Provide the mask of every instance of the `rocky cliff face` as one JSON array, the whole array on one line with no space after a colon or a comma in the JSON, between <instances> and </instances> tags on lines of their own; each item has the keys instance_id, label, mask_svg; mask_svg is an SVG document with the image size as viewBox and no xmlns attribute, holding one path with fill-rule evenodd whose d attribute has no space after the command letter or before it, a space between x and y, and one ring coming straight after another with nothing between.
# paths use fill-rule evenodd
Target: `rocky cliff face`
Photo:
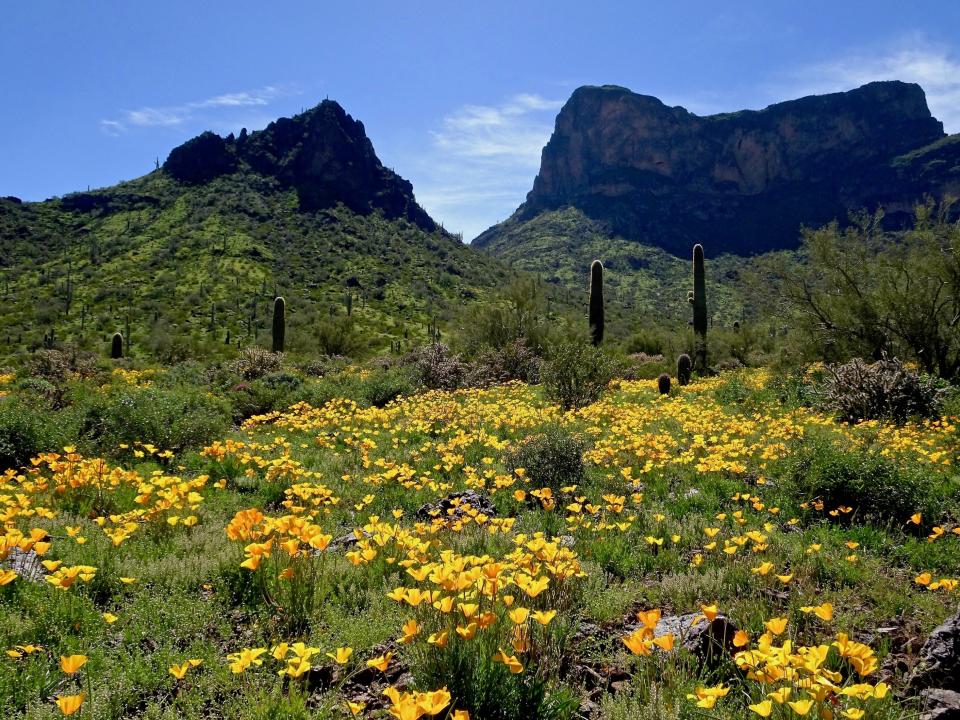
<instances>
[{"instance_id":1,"label":"rocky cliff face","mask_svg":"<svg viewBox=\"0 0 960 720\"><path fill-rule=\"evenodd\" d=\"M543 212L573 206L618 235L687 255L692 244L703 243L712 254L727 252L747 254L797 245L800 226L846 219L851 210L884 208L893 223L925 194L960 194L960 143L944 136L942 124L931 116L921 87L899 82L878 82L844 93L809 97L773 105L765 109L699 117L680 107L668 107L655 98L612 86L578 88L560 111L553 134L542 153L541 168L526 201L510 220L483 233L474 243L480 247L497 245L503 226L525 222Z\"/></svg>"},{"instance_id":2,"label":"rocky cliff face","mask_svg":"<svg viewBox=\"0 0 960 720\"><path fill-rule=\"evenodd\" d=\"M332 207L340 203L355 212L365 214L379 209L389 218L404 218L429 231L436 229L434 221L415 201L411 184L381 164L361 122L353 119L337 102L326 100L313 109L292 118L281 118L260 131L222 138L209 131L174 149L162 167L165 172L184 184L203 184L219 176L246 169L275 178L283 184L296 190L302 211L310 211Z\"/></svg>"}]
</instances>

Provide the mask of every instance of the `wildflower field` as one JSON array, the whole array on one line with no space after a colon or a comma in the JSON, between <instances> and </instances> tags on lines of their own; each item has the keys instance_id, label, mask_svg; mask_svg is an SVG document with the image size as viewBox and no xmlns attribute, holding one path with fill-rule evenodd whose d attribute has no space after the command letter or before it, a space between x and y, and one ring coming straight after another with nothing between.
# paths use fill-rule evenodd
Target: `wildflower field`
<instances>
[{"instance_id":1,"label":"wildflower field","mask_svg":"<svg viewBox=\"0 0 960 720\"><path fill-rule=\"evenodd\" d=\"M519 384L405 396L378 408L343 398L250 417L236 430L200 449L181 451L133 441L110 459L86 456L73 447L42 454L0 479L0 717L179 718L610 718L904 718L917 715L914 701L902 692L924 636L956 609L960 576L960 420L950 417L896 426L878 422L844 425L795 401L795 388L761 369L704 378L660 396L655 381L614 381L597 402L567 413L544 399L541 387ZM131 371L113 382L147 387L155 375Z\"/></svg>"}]
</instances>

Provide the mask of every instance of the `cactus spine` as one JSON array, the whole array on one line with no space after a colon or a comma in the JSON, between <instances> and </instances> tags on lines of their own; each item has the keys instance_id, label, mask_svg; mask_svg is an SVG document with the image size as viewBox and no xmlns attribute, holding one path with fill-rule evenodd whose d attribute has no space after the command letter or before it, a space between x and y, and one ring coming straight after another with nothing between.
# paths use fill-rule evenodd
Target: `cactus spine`
<instances>
[{"instance_id":1,"label":"cactus spine","mask_svg":"<svg viewBox=\"0 0 960 720\"><path fill-rule=\"evenodd\" d=\"M284 298L279 296L275 298L272 325L272 348L273 352L283 352L285 345L285 302Z\"/></svg>"},{"instance_id":2,"label":"cactus spine","mask_svg":"<svg viewBox=\"0 0 960 720\"><path fill-rule=\"evenodd\" d=\"M707 306L705 280L704 253L701 244L696 244L693 249L693 259L694 285L692 302L693 306L693 324L695 337L694 362L695 367L701 372L705 371L707 366Z\"/></svg>"},{"instance_id":3,"label":"cactus spine","mask_svg":"<svg viewBox=\"0 0 960 720\"><path fill-rule=\"evenodd\" d=\"M112 338L111 347L111 359L119 359L123 358L124 339L123 334L119 332L115 332Z\"/></svg>"},{"instance_id":4,"label":"cactus spine","mask_svg":"<svg viewBox=\"0 0 960 720\"><path fill-rule=\"evenodd\" d=\"M604 331L603 267L599 260L595 260L591 265L590 270L589 324L592 344L597 347L602 343Z\"/></svg>"}]
</instances>

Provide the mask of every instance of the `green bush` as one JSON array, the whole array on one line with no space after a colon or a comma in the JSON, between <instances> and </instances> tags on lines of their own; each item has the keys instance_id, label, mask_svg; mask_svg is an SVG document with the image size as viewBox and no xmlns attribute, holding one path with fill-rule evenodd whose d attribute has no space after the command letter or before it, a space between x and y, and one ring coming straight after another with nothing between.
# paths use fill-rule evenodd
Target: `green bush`
<instances>
[{"instance_id":1,"label":"green bush","mask_svg":"<svg viewBox=\"0 0 960 720\"><path fill-rule=\"evenodd\" d=\"M359 401L363 404L378 407L383 407L400 396L414 394L419 389L414 369L407 367L398 367L374 371L369 377L363 380L360 388Z\"/></svg>"},{"instance_id":2,"label":"green bush","mask_svg":"<svg viewBox=\"0 0 960 720\"><path fill-rule=\"evenodd\" d=\"M616 373L615 363L599 348L580 342L573 342L557 345L544 369L542 379L548 398L556 402L565 410L586 406L597 400Z\"/></svg>"},{"instance_id":3,"label":"green bush","mask_svg":"<svg viewBox=\"0 0 960 720\"><path fill-rule=\"evenodd\" d=\"M932 479L916 466L901 466L890 460L864 450L850 450L842 448L829 438L806 438L798 452L788 460L784 478L785 492L799 500L821 498L827 511L842 506L853 507L853 513L846 517L855 522L863 521L901 525L915 512L933 513L936 488Z\"/></svg>"},{"instance_id":4,"label":"green bush","mask_svg":"<svg viewBox=\"0 0 960 720\"><path fill-rule=\"evenodd\" d=\"M177 451L202 446L223 435L230 426L230 414L228 405L208 393L184 388L169 389L154 387L140 388L131 387L103 392L97 392L83 399L80 404L80 435L89 450L102 454L122 455L120 444L131 445L136 442L150 443L161 449Z\"/></svg>"},{"instance_id":5,"label":"green bush","mask_svg":"<svg viewBox=\"0 0 960 720\"><path fill-rule=\"evenodd\" d=\"M330 374L317 381L304 386L303 390L297 396L296 401L304 401L315 407L321 406L335 398L348 398L363 406L383 407L401 395L411 395L420 390L415 366L389 368L375 369L366 376L351 372Z\"/></svg>"},{"instance_id":6,"label":"green bush","mask_svg":"<svg viewBox=\"0 0 960 720\"><path fill-rule=\"evenodd\" d=\"M330 356L350 356L362 350L364 344L362 337L356 328L352 317L339 317L337 318L325 318L320 320L317 327L317 347L321 353Z\"/></svg>"},{"instance_id":7,"label":"green bush","mask_svg":"<svg viewBox=\"0 0 960 720\"><path fill-rule=\"evenodd\" d=\"M57 451L72 440L73 418L66 411L54 412L42 404L28 403L16 397L0 398L0 470L22 467L28 464L31 458L42 452Z\"/></svg>"},{"instance_id":8,"label":"green bush","mask_svg":"<svg viewBox=\"0 0 960 720\"><path fill-rule=\"evenodd\" d=\"M625 351L629 354L637 354L642 353L648 356L663 355L668 348L666 340L663 334L654 330L644 329L640 329L628 338L625 344Z\"/></svg>"},{"instance_id":9,"label":"green bush","mask_svg":"<svg viewBox=\"0 0 960 720\"><path fill-rule=\"evenodd\" d=\"M507 468L512 472L518 468L524 468L533 488L550 487L557 495L563 486L580 484L585 476L583 455L588 445L579 437L557 425L549 425L542 432L527 437L508 451L504 459Z\"/></svg>"}]
</instances>

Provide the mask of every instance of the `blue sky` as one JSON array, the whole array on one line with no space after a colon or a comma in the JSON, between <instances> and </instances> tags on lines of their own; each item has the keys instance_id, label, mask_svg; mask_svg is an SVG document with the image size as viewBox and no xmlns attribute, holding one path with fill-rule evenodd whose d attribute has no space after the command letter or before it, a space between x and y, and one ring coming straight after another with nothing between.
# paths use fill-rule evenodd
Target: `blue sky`
<instances>
[{"instance_id":1,"label":"blue sky","mask_svg":"<svg viewBox=\"0 0 960 720\"><path fill-rule=\"evenodd\" d=\"M0 32L0 194L32 200L110 184L146 173L176 145L207 128L224 134L242 127L254 129L331 97L364 123L382 162L412 181L418 199L436 219L469 238L512 213L530 188L558 108L578 85L616 83L702 114L762 106L806 94L847 89L874 79L897 78L924 85L931 108L951 132L960 132L960 1L830 0L731 2L520 2L350 2L165 0L161 2L32 0L5 4Z\"/></svg>"}]
</instances>

